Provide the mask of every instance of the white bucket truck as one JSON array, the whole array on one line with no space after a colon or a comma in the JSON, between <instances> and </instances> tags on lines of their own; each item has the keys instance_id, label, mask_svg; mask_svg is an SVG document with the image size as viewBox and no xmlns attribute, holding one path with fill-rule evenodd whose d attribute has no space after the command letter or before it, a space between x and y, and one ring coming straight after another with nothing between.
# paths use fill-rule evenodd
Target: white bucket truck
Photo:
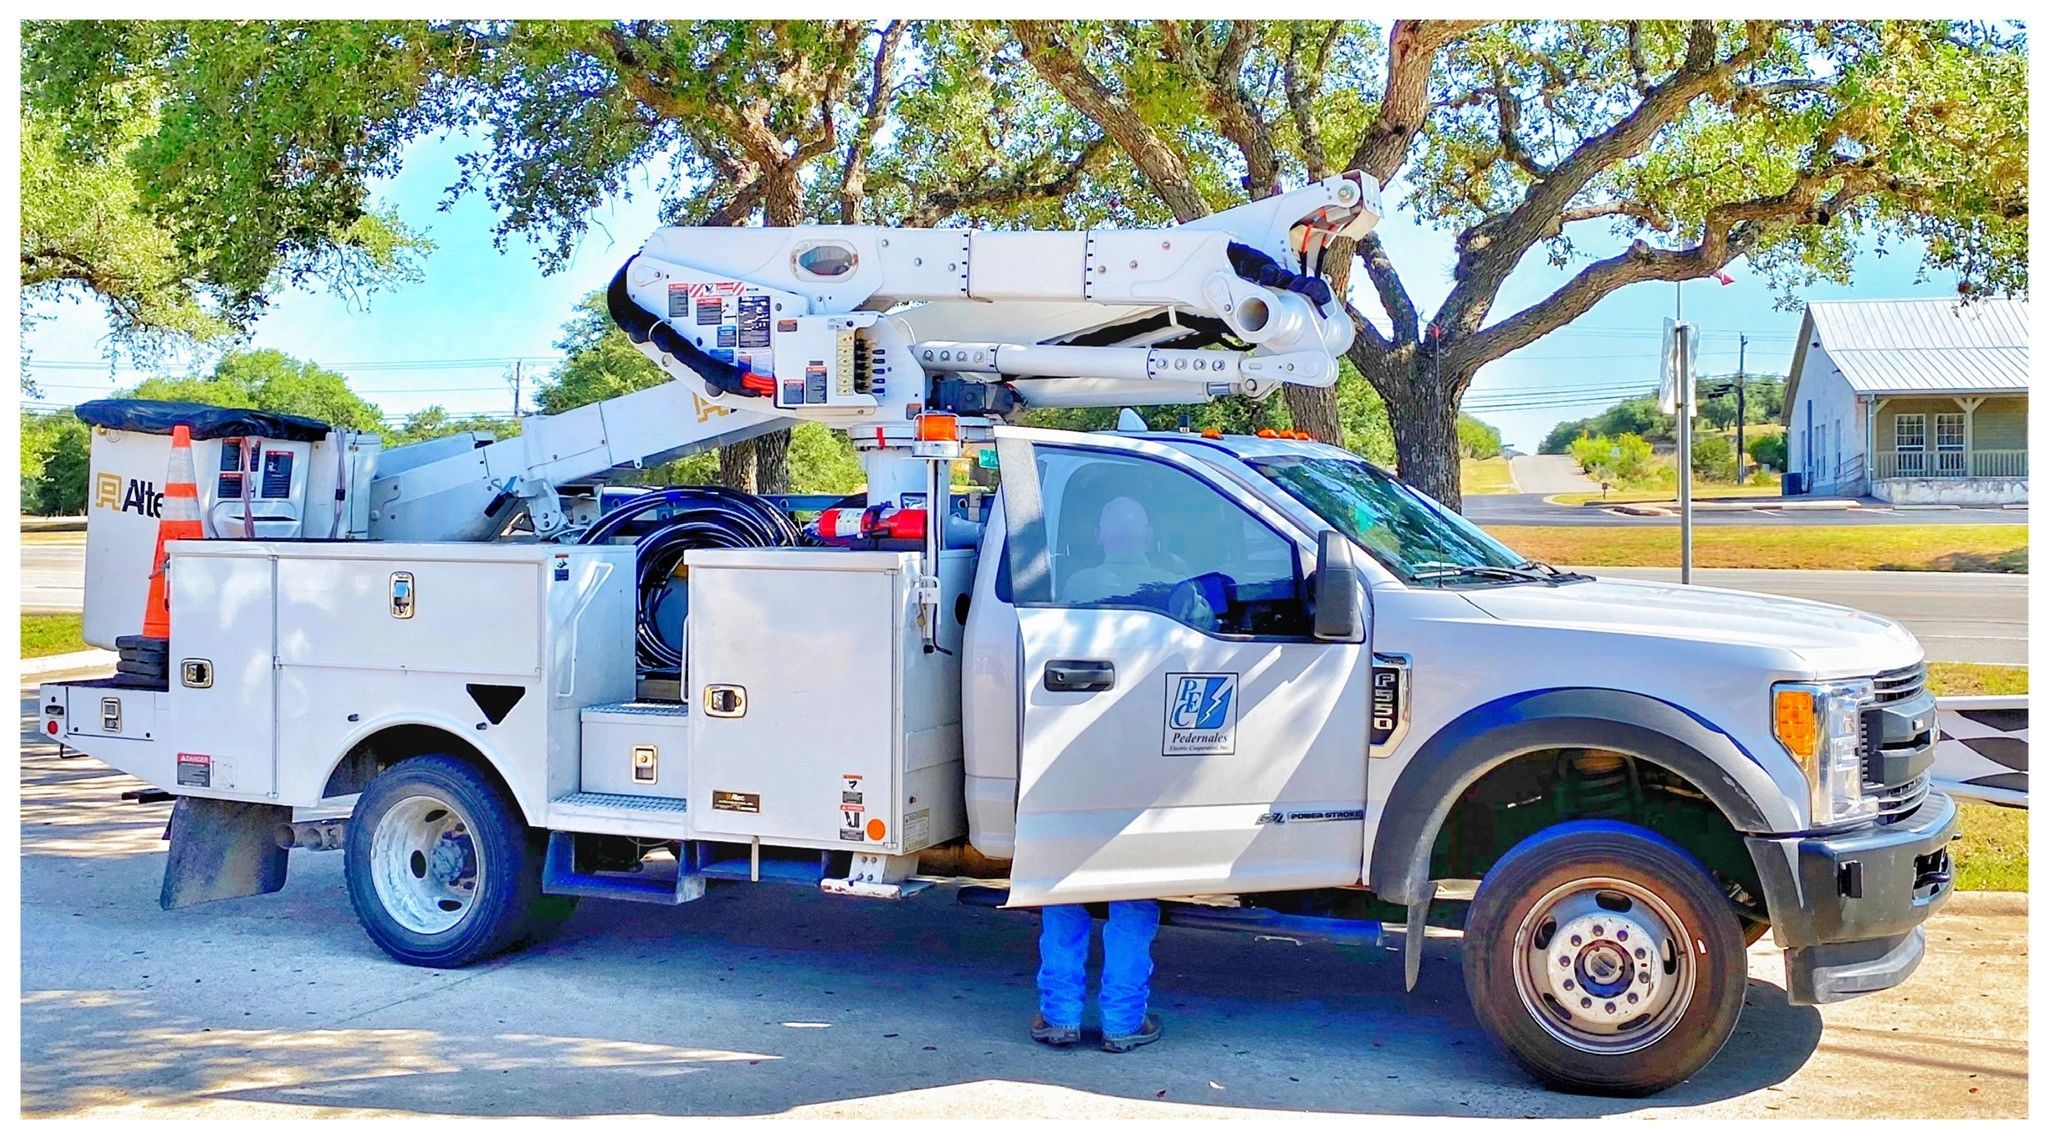
<instances>
[{"instance_id":1,"label":"white bucket truck","mask_svg":"<svg viewBox=\"0 0 2045 1146\"><path fill-rule=\"evenodd\" d=\"M1525 560L1377 467L1316 441L1167 432L1067 433L1010 427L1022 407L1175 404L1332 382L1352 324L1314 273L1326 246L1376 223L1378 187L1352 173L1173 229L1052 233L830 227L662 230L616 276L611 312L673 382L525 425L505 442L471 435L376 453L373 441L316 427L290 446L301 482L277 478L259 415L213 411L194 426L207 539L170 544L168 644L137 641L151 564L147 539L94 550L88 632L125 653L119 677L43 688L48 733L175 796L164 906L276 890L292 846L345 848L348 892L369 935L397 960L442 967L484 959L543 931L583 895L712 906L709 885L786 880L884 901L972 872L963 900L1010 907L1157 897L1168 923L1367 944L1401 923L1410 985L1427 920L1463 927L1462 960L1476 1016L1506 1050L1548 1084L1603 1093L1647 1093L1689 1077L1723 1046L1742 1008L1747 943L1772 924L1796 1004L1826 1003L1901 983L1924 955L1924 923L1951 892L1952 801L1927 787L1934 717L1917 642L1898 625L1860 612L1758 595L1569 575ZM848 429L870 473L865 502L827 512L803 539L778 509L728 491L660 490L616 505L606 475L785 427L799 418ZM167 425L194 412L130 407L96 410L95 463L109 489L164 473ZM947 484L961 450L999 465L999 495L962 505ZM92 510L94 538L148 507L118 496Z\"/></svg>"}]
</instances>

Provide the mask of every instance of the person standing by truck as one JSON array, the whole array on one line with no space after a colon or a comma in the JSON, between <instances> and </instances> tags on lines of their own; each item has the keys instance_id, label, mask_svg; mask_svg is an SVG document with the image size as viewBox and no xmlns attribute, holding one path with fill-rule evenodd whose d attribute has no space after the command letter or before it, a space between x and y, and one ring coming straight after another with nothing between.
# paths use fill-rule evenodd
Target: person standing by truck
<instances>
[{"instance_id":1,"label":"person standing by truck","mask_svg":"<svg viewBox=\"0 0 2045 1146\"><path fill-rule=\"evenodd\" d=\"M1102 1050L1119 1054L1158 1040L1162 1022L1147 1010L1152 969L1151 946L1159 925L1159 907L1154 900L1132 900L1107 903L1107 918L1102 929L1103 958L1098 999L1102 1024ZM1039 991L1041 1005L1029 1031L1034 1040L1057 1048L1078 1043L1086 986L1086 965L1091 943L1092 917L1088 905L1066 904L1041 908Z\"/></svg>"}]
</instances>

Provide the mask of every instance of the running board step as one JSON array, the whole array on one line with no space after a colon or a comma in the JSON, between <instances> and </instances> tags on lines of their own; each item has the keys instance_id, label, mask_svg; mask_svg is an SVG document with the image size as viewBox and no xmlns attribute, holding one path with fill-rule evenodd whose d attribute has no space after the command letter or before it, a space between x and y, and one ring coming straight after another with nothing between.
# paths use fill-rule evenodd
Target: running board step
<instances>
[{"instance_id":1,"label":"running board step","mask_svg":"<svg viewBox=\"0 0 2045 1146\"><path fill-rule=\"evenodd\" d=\"M575 861L575 833L551 832L542 873L542 888L545 893L666 904L679 904L702 898L707 884L703 875L678 868L670 875L619 871L577 872Z\"/></svg>"},{"instance_id":2,"label":"running board step","mask_svg":"<svg viewBox=\"0 0 2045 1146\"><path fill-rule=\"evenodd\" d=\"M1383 924L1375 920L1289 914L1266 908L1227 908L1169 901L1160 901L1160 924L1206 930L1227 931L1353 946L1382 947L1384 941ZM961 905L999 908L1006 905L1007 889L989 886L969 886L961 889L958 896ZM1091 914L1105 916L1105 905L1088 904Z\"/></svg>"}]
</instances>

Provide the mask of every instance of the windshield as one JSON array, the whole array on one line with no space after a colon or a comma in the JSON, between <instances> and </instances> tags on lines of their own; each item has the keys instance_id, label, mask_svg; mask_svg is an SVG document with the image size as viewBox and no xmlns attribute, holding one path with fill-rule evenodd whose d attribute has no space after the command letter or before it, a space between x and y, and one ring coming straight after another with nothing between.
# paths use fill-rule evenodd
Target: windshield
<instances>
[{"instance_id":1,"label":"windshield","mask_svg":"<svg viewBox=\"0 0 2045 1146\"><path fill-rule=\"evenodd\" d=\"M1244 461L1350 538L1405 581L1431 581L1472 576L1471 570L1524 568L1528 562L1466 520L1392 476L1359 460L1318 457L1282 456Z\"/></svg>"}]
</instances>

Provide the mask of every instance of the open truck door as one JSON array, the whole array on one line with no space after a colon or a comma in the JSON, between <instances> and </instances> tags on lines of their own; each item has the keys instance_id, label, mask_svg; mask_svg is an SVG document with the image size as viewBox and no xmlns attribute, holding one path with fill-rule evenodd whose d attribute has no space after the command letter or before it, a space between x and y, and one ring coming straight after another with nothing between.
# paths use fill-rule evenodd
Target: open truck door
<instances>
[{"instance_id":1,"label":"open truck door","mask_svg":"<svg viewBox=\"0 0 2045 1146\"><path fill-rule=\"evenodd\" d=\"M1273 511L1251 490L1182 449L1134 437L1110 446L1054 431L997 430L1008 532L1004 593L1016 608L1020 634L1020 760L1011 907L1154 896L1347 886L1357 882L1363 849L1367 744L1367 602L1344 561L1355 621L1315 636L1313 592L1318 537Z\"/></svg>"}]
</instances>

